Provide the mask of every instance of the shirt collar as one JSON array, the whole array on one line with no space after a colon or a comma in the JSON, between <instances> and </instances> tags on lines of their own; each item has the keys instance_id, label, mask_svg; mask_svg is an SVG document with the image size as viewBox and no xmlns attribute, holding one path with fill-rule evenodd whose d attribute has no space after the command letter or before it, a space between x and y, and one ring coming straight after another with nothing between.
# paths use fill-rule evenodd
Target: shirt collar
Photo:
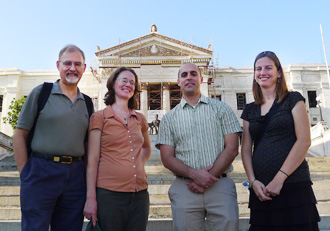
<instances>
[{"instance_id":1,"label":"shirt collar","mask_svg":"<svg viewBox=\"0 0 330 231\"><path fill-rule=\"evenodd\" d=\"M104 118L110 118L115 116L115 114L112 109L111 105L108 105L104 110ZM129 112L130 111L129 117L132 116L138 117L137 116L135 110L131 110L130 108Z\"/></svg>"},{"instance_id":2,"label":"shirt collar","mask_svg":"<svg viewBox=\"0 0 330 231\"><path fill-rule=\"evenodd\" d=\"M196 105L200 104L198 103L203 103L208 104L207 97L201 94L201 95ZM187 104L190 105L190 104L182 97L180 103L180 105L183 109Z\"/></svg>"},{"instance_id":3,"label":"shirt collar","mask_svg":"<svg viewBox=\"0 0 330 231\"><path fill-rule=\"evenodd\" d=\"M63 94L60 88L59 83L60 80L58 79L57 81L53 83L53 87L51 91L51 94ZM75 99L80 99L85 100L82 93L80 91L78 87L77 89L77 98Z\"/></svg>"}]
</instances>

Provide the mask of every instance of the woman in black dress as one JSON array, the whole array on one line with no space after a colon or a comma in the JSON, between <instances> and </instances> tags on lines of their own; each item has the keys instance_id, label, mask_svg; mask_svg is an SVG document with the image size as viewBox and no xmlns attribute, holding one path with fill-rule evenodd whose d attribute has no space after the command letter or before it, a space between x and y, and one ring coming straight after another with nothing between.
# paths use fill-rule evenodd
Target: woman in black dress
<instances>
[{"instance_id":1,"label":"woman in black dress","mask_svg":"<svg viewBox=\"0 0 330 231\"><path fill-rule=\"evenodd\" d=\"M304 102L304 98L299 92L288 92L282 67L275 53L266 50L257 56L254 63L253 91L255 102L246 105L242 114L243 124L242 159L250 184L250 194L249 207L251 211L250 218L250 231L258 230L263 231L311 231L318 230L319 215L316 206L316 200L311 186L312 184L308 165L305 159L306 154L311 143L309 121Z\"/></svg>"}]
</instances>

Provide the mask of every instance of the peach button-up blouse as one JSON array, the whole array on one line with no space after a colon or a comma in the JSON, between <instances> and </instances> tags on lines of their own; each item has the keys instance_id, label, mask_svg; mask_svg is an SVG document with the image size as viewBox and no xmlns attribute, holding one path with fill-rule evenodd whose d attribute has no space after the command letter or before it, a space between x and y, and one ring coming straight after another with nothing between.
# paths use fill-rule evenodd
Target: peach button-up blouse
<instances>
[{"instance_id":1,"label":"peach button-up blouse","mask_svg":"<svg viewBox=\"0 0 330 231\"><path fill-rule=\"evenodd\" d=\"M128 125L126 126L113 111L109 104L105 109L97 112L92 115L90 121L89 130L98 129L102 131L101 139L100 158L97 180L97 187L104 188L112 191L123 192L137 192L148 188L147 177L144 167L144 163L141 157L141 152L144 141L143 133L148 130L148 124L146 118L140 113L131 110L128 120Z\"/></svg>"}]
</instances>

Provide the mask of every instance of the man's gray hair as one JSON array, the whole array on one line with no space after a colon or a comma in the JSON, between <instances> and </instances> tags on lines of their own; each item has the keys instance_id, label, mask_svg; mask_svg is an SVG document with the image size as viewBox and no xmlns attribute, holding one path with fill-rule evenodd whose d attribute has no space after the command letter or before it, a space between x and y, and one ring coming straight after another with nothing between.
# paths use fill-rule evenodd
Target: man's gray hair
<instances>
[{"instance_id":1,"label":"man's gray hair","mask_svg":"<svg viewBox=\"0 0 330 231\"><path fill-rule=\"evenodd\" d=\"M85 61L85 56L83 51L77 46L73 44L69 44L67 45L60 50L59 55L59 60L60 62L62 55L65 54L63 53L67 51L71 52L74 51L78 51L80 52L82 56L84 61Z\"/></svg>"}]
</instances>

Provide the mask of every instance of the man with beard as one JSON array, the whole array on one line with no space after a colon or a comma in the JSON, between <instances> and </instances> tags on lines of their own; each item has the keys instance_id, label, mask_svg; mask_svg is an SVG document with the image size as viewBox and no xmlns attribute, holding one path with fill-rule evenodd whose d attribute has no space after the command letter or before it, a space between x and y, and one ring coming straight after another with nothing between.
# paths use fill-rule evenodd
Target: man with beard
<instances>
[{"instance_id":1,"label":"man with beard","mask_svg":"<svg viewBox=\"0 0 330 231\"><path fill-rule=\"evenodd\" d=\"M44 97L41 93L43 85L37 86L28 96L20 114L13 140L14 154L21 180L21 191L22 231L29 231L35 230L42 231L48 231L50 226L52 231L61 231L65 230L76 231L81 231L83 222L83 209L86 195L85 172L82 157L85 153L85 138L89 122L90 109L92 105L91 100L80 92L77 85L86 68L84 52L75 45L67 45L60 51L57 66L61 77L53 84L48 100L38 115L39 96ZM27 149L27 138L30 131L34 132L31 144L31 153ZM35 119L37 122L33 130Z\"/></svg>"},{"instance_id":2,"label":"man with beard","mask_svg":"<svg viewBox=\"0 0 330 231\"><path fill-rule=\"evenodd\" d=\"M238 231L238 209L235 184L227 175L232 169L231 164L238 153L238 133L242 132L236 116L228 105L220 101L206 97L201 94L200 88L203 78L198 67L192 63L185 63L179 68L178 81L183 96L180 103L169 112L164 115L160 123L158 139L156 145L160 150L163 164L177 176L169 190L169 195L171 202L173 221L173 227L175 231L181 231L185 230L194 231L204 230L209 231Z\"/></svg>"}]
</instances>

